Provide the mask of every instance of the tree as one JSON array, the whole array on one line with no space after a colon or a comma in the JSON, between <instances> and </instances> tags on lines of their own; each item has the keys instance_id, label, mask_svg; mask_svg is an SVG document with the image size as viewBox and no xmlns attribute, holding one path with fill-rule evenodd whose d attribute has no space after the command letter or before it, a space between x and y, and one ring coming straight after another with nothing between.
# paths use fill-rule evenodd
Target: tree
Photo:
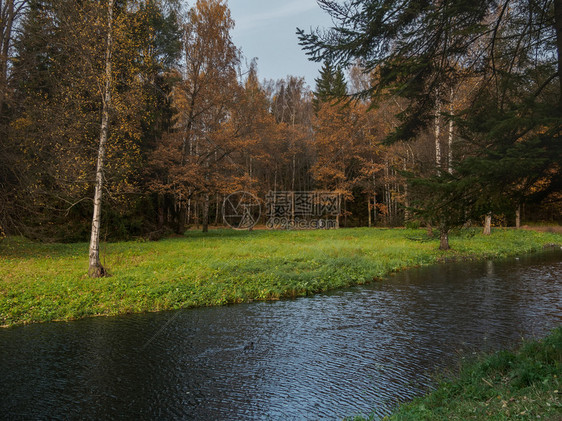
<instances>
[{"instance_id":1,"label":"tree","mask_svg":"<svg viewBox=\"0 0 562 421\"><path fill-rule=\"evenodd\" d=\"M27 5L27 0L5 0L0 2L0 236L4 233L4 228L10 223L12 210L10 208L19 185L18 175L20 171L18 167L19 158L8 138L8 130L9 116L8 105L12 105L12 96L9 91L9 63L12 58L15 30L20 25L21 17Z\"/></svg>"},{"instance_id":2,"label":"tree","mask_svg":"<svg viewBox=\"0 0 562 421\"><path fill-rule=\"evenodd\" d=\"M347 94L347 84L342 69L338 66L335 70L329 62L325 62L321 69L319 78L315 78L316 84L316 91L315 89L313 104L316 112L320 107L321 103L329 101L333 99L344 98Z\"/></svg>"},{"instance_id":3,"label":"tree","mask_svg":"<svg viewBox=\"0 0 562 421\"><path fill-rule=\"evenodd\" d=\"M10 87L13 97L6 140L14 157L8 168L16 171L19 188L10 202L10 211L16 220L12 229L34 238L64 241L83 241L91 236L92 210L90 206L94 191L103 99L107 34L107 2L72 2L68 0L34 0L29 2L14 45L15 56L11 70ZM151 198L140 193L144 191L146 154L154 147L155 138L169 127L171 116L168 95L171 82L167 72L179 55L177 48L178 35L174 8L164 6L166 2L147 1L143 2L116 1L114 5L113 32L111 110L104 172L103 205L105 215L100 228L112 238L125 238L130 235L140 235L150 229L153 216Z\"/></svg>"},{"instance_id":4,"label":"tree","mask_svg":"<svg viewBox=\"0 0 562 421\"><path fill-rule=\"evenodd\" d=\"M8 98L8 85L9 65L14 39L15 29L27 5L28 0L4 0L0 2L0 115L2 115L4 110L4 105Z\"/></svg>"},{"instance_id":5,"label":"tree","mask_svg":"<svg viewBox=\"0 0 562 421\"><path fill-rule=\"evenodd\" d=\"M285 190L305 190L310 185L306 175L310 166L310 147L312 108L311 93L305 86L305 78L290 76L285 79L277 81L276 88L272 100L272 112L276 119L282 143L280 152L286 169L282 177Z\"/></svg>"},{"instance_id":6,"label":"tree","mask_svg":"<svg viewBox=\"0 0 562 421\"><path fill-rule=\"evenodd\" d=\"M89 250L89 268L88 273L90 277L102 277L106 275L106 271L101 263L99 253L102 196L104 165L105 167L106 144L108 139L110 112L112 107L111 92L113 87L112 68L113 28L113 16L114 0L108 0L107 9L107 35L105 59L105 73L103 79L104 85L102 93L102 110L101 119L100 136L96 169L96 177L91 235Z\"/></svg>"},{"instance_id":7,"label":"tree","mask_svg":"<svg viewBox=\"0 0 562 421\"><path fill-rule=\"evenodd\" d=\"M327 0L320 0L320 4L341 24L328 31L305 34L303 30L298 30L300 42L315 61L327 60L345 66L359 61L368 72L376 71L378 76L368 88L358 93L359 97L401 96L407 101L405 109L400 113L401 123L387 141L414 139L440 115L439 105L444 99L442 94L459 81L477 77L479 81L470 103L451 117L456 122L463 152L447 172L468 175L479 190L469 189L476 197L466 201L447 201L451 190L460 193L464 183L456 177L439 177L426 184L434 188L432 196L450 206L474 206L459 213L469 215L484 215L511 198L515 190L549 174L549 182L544 191L551 192L560 187L560 177L555 175L562 159L560 136L562 100L560 92L560 66L562 14L560 1L538 1L517 0L472 2L467 0L451 0L439 2L365 0L341 4ZM440 223L446 229L452 221Z\"/></svg>"},{"instance_id":8,"label":"tree","mask_svg":"<svg viewBox=\"0 0 562 421\"><path fill-rule=\"evenodd\" d=\"M205 232L208 227L209 201L224 163L232 152L232 140L227 133L231 107L238 98L240 89L237 79L237 67L240 55L238 50L232 42L230 32L234 25L229 9L223 0L199 0L189 12L184 28L184 46L185 63L180 81L174 88L172 94L174 107L177 111L174 117L176 121L174 131L164 138L151 156L152 166L161 176L152 183L152 189L156 192L173 194L180 213L177 217L177 231L182 232L185 226L187 214L191 211L191 198L196 197L202 198L203 228Z\"/></svg>"}]
</instances>

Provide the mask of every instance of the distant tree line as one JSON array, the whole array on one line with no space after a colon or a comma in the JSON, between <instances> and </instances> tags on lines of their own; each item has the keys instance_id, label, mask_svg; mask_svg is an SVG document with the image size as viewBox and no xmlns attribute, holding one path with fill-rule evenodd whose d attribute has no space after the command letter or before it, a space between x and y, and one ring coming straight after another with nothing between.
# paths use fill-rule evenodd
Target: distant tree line
<instances>
[{"instance_id":1,"label":"distant tree line","mask_svg":"<svg viewBox=\"0 0 562 421\"><path fill-rule=\"evenodd\" d=\"M260 82L256 61L247 63L229 35L235 25L225 0L199 0L187 11L175 0L14 0L0 2L0 230L6 234L20 234L44 240L83 241L91 235L95 197L101 198L99 235L107 240L140 236L155 238L195 226L205 230L221 223L223 197L240 189L264 198L269 190L327 190L339 192L343 199L341 226L427 224L445 231L471 220L479 224L490 213L500 222L512 224L523 205L537 217L556 219L560 214L560 47L560 1L471 2L464 0L433 2L358 1L344 6L325 0L320 3L342 24L331 32L306 34L300 30L301 43L323 65L312 93L299 76Z\"/></svg>"}]
</instances>

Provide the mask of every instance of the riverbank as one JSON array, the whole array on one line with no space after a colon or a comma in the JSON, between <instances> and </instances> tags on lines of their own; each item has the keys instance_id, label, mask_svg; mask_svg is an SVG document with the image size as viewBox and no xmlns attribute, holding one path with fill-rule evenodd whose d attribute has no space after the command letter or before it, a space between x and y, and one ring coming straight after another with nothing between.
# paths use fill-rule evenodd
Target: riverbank
<instances>
[{"instance_id":1,"label":"riverbank","mask_svg":"<svg viewBox=\"0 0 562 421\"><path fill-rule=\"evenodd\" d=\"M513 256L540 250L547 244L562 244L562 234L495 229L491 236L482 236L479 230L464 230L451 235L452 251L438 251L438 238L428 238L425 230L359 228L325 231L251 231L214 230L209 233L189 232L183 237L151 242L128 242L104 244L101 250L102 261L112 276L99 279L87 278L88 244L38 244L19 238L7 238L0 243L0 325L7 326L58 320L72 320L85 317L165 310L295 297L373 281L405 268L458 259L480 259Z\"/></svg>"},{"instance_id":2,"label":"riverbank","mask_svg":"<svg viewBox=\"0 0 562 421\"><path fill-rule=\"evenodd\" d=\"M426 396L415 399L410 403L401 406L392 416L384 419L389 421L450 420L508 420L512 419L523 420L562 420L562 327L559 327L543 340L524 343L516 352L500 351L474 362L464 363L455 379L440 382L435 391Z\"/></svg>"}]
</instances>

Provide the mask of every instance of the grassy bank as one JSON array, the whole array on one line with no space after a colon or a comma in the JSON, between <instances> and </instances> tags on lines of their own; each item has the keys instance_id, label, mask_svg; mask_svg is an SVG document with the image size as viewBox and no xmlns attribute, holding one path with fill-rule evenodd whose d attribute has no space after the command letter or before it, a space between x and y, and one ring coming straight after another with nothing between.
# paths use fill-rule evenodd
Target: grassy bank
<instances>
[{"instance_id":1,"label":"grassy bank","mask_svg":"<svg viewBox=\"0 0 562 421\"><path fill-rule=\"evenodd\" d=\"M501 351L475 362L463 365L456 379L441 382L434 392L402 406L391 416L385 419L390 421L449 420L562 420L562 326L543 340L525 343L517 352Z\"/></svg>"},{"instance_id":2,"label":"grassy bank","mask_svg":"<svg viewBox=\"0 0 562 421\"><path fill-rule=\"evenodd\" d=\"M189 231L184 237L152 242L127 242L102 245L102 257L112 276L100 279L88 279L87 274L87 244L36 244L20 238L9 238L0 242L0 325L5 326L55 320L67 320L96 315L108 315L274 299L299 296L371 281L403 268L429 264L449 259L501 257L540 250L547 243L562 243L560 234L496 229L491 236L485 237L477 231L462 231L451 237L451 252L437 251L438 239L428 239L423 230L361 228L326 231L277 232L267 231L242 232L227 230L219 230L204 234Z\"/></svg>"}]
</instances>

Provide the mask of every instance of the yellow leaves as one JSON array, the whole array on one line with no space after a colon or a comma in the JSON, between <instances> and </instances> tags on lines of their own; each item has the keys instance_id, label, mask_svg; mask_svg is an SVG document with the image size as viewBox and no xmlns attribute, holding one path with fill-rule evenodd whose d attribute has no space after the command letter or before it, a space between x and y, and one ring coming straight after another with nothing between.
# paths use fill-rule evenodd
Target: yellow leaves
<instances>
[{"instance_id":1,"label":"yellow leaves","mask_svg":"<svg viewBox=\"0 0 562 421\"><path fill-rule=\"evenodd\" d=\"M27 117L22 117L18 118L11 123L11 127L16 130L23 130L31 126L32 125L32 121L29 117L25 116Z\"/></svg>"}]
</instances>

